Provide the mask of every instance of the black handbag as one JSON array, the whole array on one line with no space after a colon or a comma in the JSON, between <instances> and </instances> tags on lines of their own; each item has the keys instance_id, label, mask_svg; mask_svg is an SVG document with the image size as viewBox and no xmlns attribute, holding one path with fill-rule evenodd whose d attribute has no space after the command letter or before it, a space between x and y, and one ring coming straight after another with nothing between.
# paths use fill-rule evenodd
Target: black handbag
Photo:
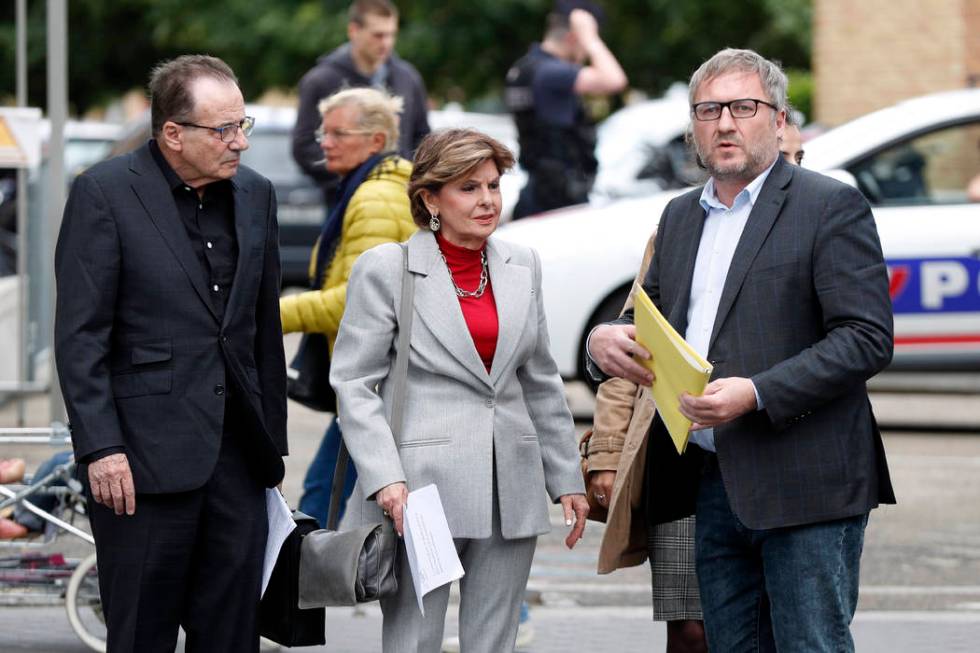
<instances>
[{"instance_id":1,"label":"black handbag","mask_svg":"<svg viewBox=\"0 0 980 653\"><path fill-rule=\"evenodd\" d=\"M313 531L303 540L300 569L299 606L348 606L394 596L398 590L399 552L400 542L390 519L344 531L336 530L339 508L349 457L346 444L341 440L332 488L327 529ZM407 246L403 245L404 265L398 327L398 348L391 380L393 384L391 427L396 444L400 437L404 410L414 293L414 278L408 269Z\"/></svg>"},{"instance_id":2,"label":"black handbag","mask_svg":"<svg viewBox=\"0 0 980 653\"><path fill-rule=\"evenodd\" d=\"M303 538L319 528L317 520L295 510L293 516L296 527L289 535L283 544L259 608L259 631L262 636L286 647L325 645L325 608L300 609L298 601L300 580L300 560Z\"/></svg>"},{"instance_id":3,"label":"black handbag","mask_svg":"<svg viewBox=\"0 0 980 653\"><path fill-rule=\"evenodd\" d=\"M336 396L329 382L330 364L329 347L326 335L322 333L305 333L302 337L299 347L289 367L296 372L295 376L291 375L287 378L287 397L311 409L323 412L336 412Z\"/></svg>"}]
</instances>

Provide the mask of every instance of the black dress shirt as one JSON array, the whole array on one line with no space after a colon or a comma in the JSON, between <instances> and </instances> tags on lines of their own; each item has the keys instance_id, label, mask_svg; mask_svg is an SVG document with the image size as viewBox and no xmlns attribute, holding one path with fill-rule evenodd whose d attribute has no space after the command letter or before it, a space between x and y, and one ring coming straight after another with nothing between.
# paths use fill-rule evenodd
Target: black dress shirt
<instances>
[{"instance_id":1,"label":"black dress shirt","mask_svg":"<svg viewBox=\"0 0 980 653\"><path fill-rule=\"evenodd\" d=\"M173 194L179 215L208 282L212 307L221 322L223 318L237 265L238 249L235 227L234 204L231 180L223 180L211 183L205 186L201 195L182 180L165 159L155 139L150 139L149 148L167 183ZM224 431L226 435L234 431L242 412L236 398L240 393L235 391L230 376L226 381L225 422ZM111 447L91 453L81 462L90 463L112 454L125 452L124 447Z\"/></svg>"},{"instance_id":2,"label":"black dress shirt","mask_svg":"<svg viewBox=\"0 0 980 653\"><path fill-rule=\"evenodd\" d=\"M230 180L217 181L205 186L201 195L179 178L162 154L155 140L150 140L150 149L173 194L180 217L207 278L213 306L219 318L223 318L237 263L238 252L235 228L234 204Z\"/></svg>"}]
</instances>

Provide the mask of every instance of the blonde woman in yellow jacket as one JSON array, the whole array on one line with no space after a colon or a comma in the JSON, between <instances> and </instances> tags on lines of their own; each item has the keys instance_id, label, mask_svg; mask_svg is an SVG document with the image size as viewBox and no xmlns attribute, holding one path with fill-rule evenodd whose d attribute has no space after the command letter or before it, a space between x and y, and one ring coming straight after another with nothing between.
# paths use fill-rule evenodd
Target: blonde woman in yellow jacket
<instances>
[{"instance_id":1,"label":"blonde woman in yellow jacket","mask_svg":"<svg viewBox=\"0 0 980 653\"><path fill-rule=\"evenodd\" d=\"M364 251L382 243L404 241L418 229L411 216L407 187L412 164L394 154L398 141L398 115L402 101L374 88L344 89L322 101L319 106L323 121L316 136L324 153L326 169L341 176L338 205L332 207L311 258L310 275L314 289L280 299L280 308L283 332L313 332L325 334L332 350L346 303L347 282L354 262ZM299 505L300 510L326 525L332 480L341 438L338 422L334 417L304 480L304 492ZM341 510L354 485L356 474L352 468L347 473Z\"/></svg>"}]
</instances>

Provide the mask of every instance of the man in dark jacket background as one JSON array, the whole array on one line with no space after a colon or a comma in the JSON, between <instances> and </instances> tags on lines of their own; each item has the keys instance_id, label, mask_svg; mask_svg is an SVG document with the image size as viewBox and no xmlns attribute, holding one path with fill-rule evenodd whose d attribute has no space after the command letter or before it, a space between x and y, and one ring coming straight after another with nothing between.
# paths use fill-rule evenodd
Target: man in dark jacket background
<instances>
[{"instance_id":1,"label":"man in dark jacket background","mask_svg":"<svg viewBox=\"0 0 980 653\"><path fill-rule=\"evenodd\" d=\"M302 170L321 186L328 206L333 204L339 178L325 169L322 152L314 134L322 122L318 106L321 100L343 88L372 86L385 89L404 100L404 109L400 117L399 154L410 160L417 145L430 130L427 118L427 100L425 86L418 71L394 52L398 29L398 9L388 0L354 0L348 11L348 42L319 58L315 66L304 75L299 84L299 105L292 143L293 157Z\"/></svg>"},{"instance_id":2,"label":"man in dark jacket background","mask_svg":"<svg viewBox=\"0 0 980 653\"><path fill-rule=\"evenodd\" d=\"M557 2L555 10L548 15L544 40L531 45L529 51L511 67L507 74L505 100L515 119L520 147L520 164L529 174L514 211L514 220L540 212L586 202L594 181L597 165L594 153L596 142L595 127L582 102L583 95L609 96L621 92L629 82L620 64L599 35L598 9L590 2L570 0Z\"/></svg>"}]
</instances>

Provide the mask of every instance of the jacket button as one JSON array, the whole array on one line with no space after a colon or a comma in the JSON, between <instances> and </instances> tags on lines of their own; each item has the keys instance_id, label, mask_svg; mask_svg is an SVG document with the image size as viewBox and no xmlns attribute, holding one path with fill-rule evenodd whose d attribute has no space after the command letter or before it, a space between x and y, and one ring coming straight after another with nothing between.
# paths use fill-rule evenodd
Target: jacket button
<instances>
[{"instance_id":1,"label":"jacket button","mask_svg":"<svg viewBox=\"0 0 980 653\"><path fill-rule=\"evenodd\" d=\"M485 405L489 408L493 408L495 404L494 399L492 398L487 398L485 402Z\"/></svg>"},{"instance_id":2,"label":"jacket button","mask_svg":"<svg viewBox=\"0 0 980 653\"><path fill-rule=\"evenodd\" d=\"M224 395L225 391L225 387L222 384L218 384L214 386L214 394L219 396Z\"/></svg>"},{"instance_id":3,"label":"jacket button","mask_svg":"<svg viewBox=\"0 0 980 653\"><path fill-rule=\"evenodd\" d=\"M228 342L228 338L226 335L222 335L221 338L221 342L226 343Z\"/></svg>"}]
</instances>

